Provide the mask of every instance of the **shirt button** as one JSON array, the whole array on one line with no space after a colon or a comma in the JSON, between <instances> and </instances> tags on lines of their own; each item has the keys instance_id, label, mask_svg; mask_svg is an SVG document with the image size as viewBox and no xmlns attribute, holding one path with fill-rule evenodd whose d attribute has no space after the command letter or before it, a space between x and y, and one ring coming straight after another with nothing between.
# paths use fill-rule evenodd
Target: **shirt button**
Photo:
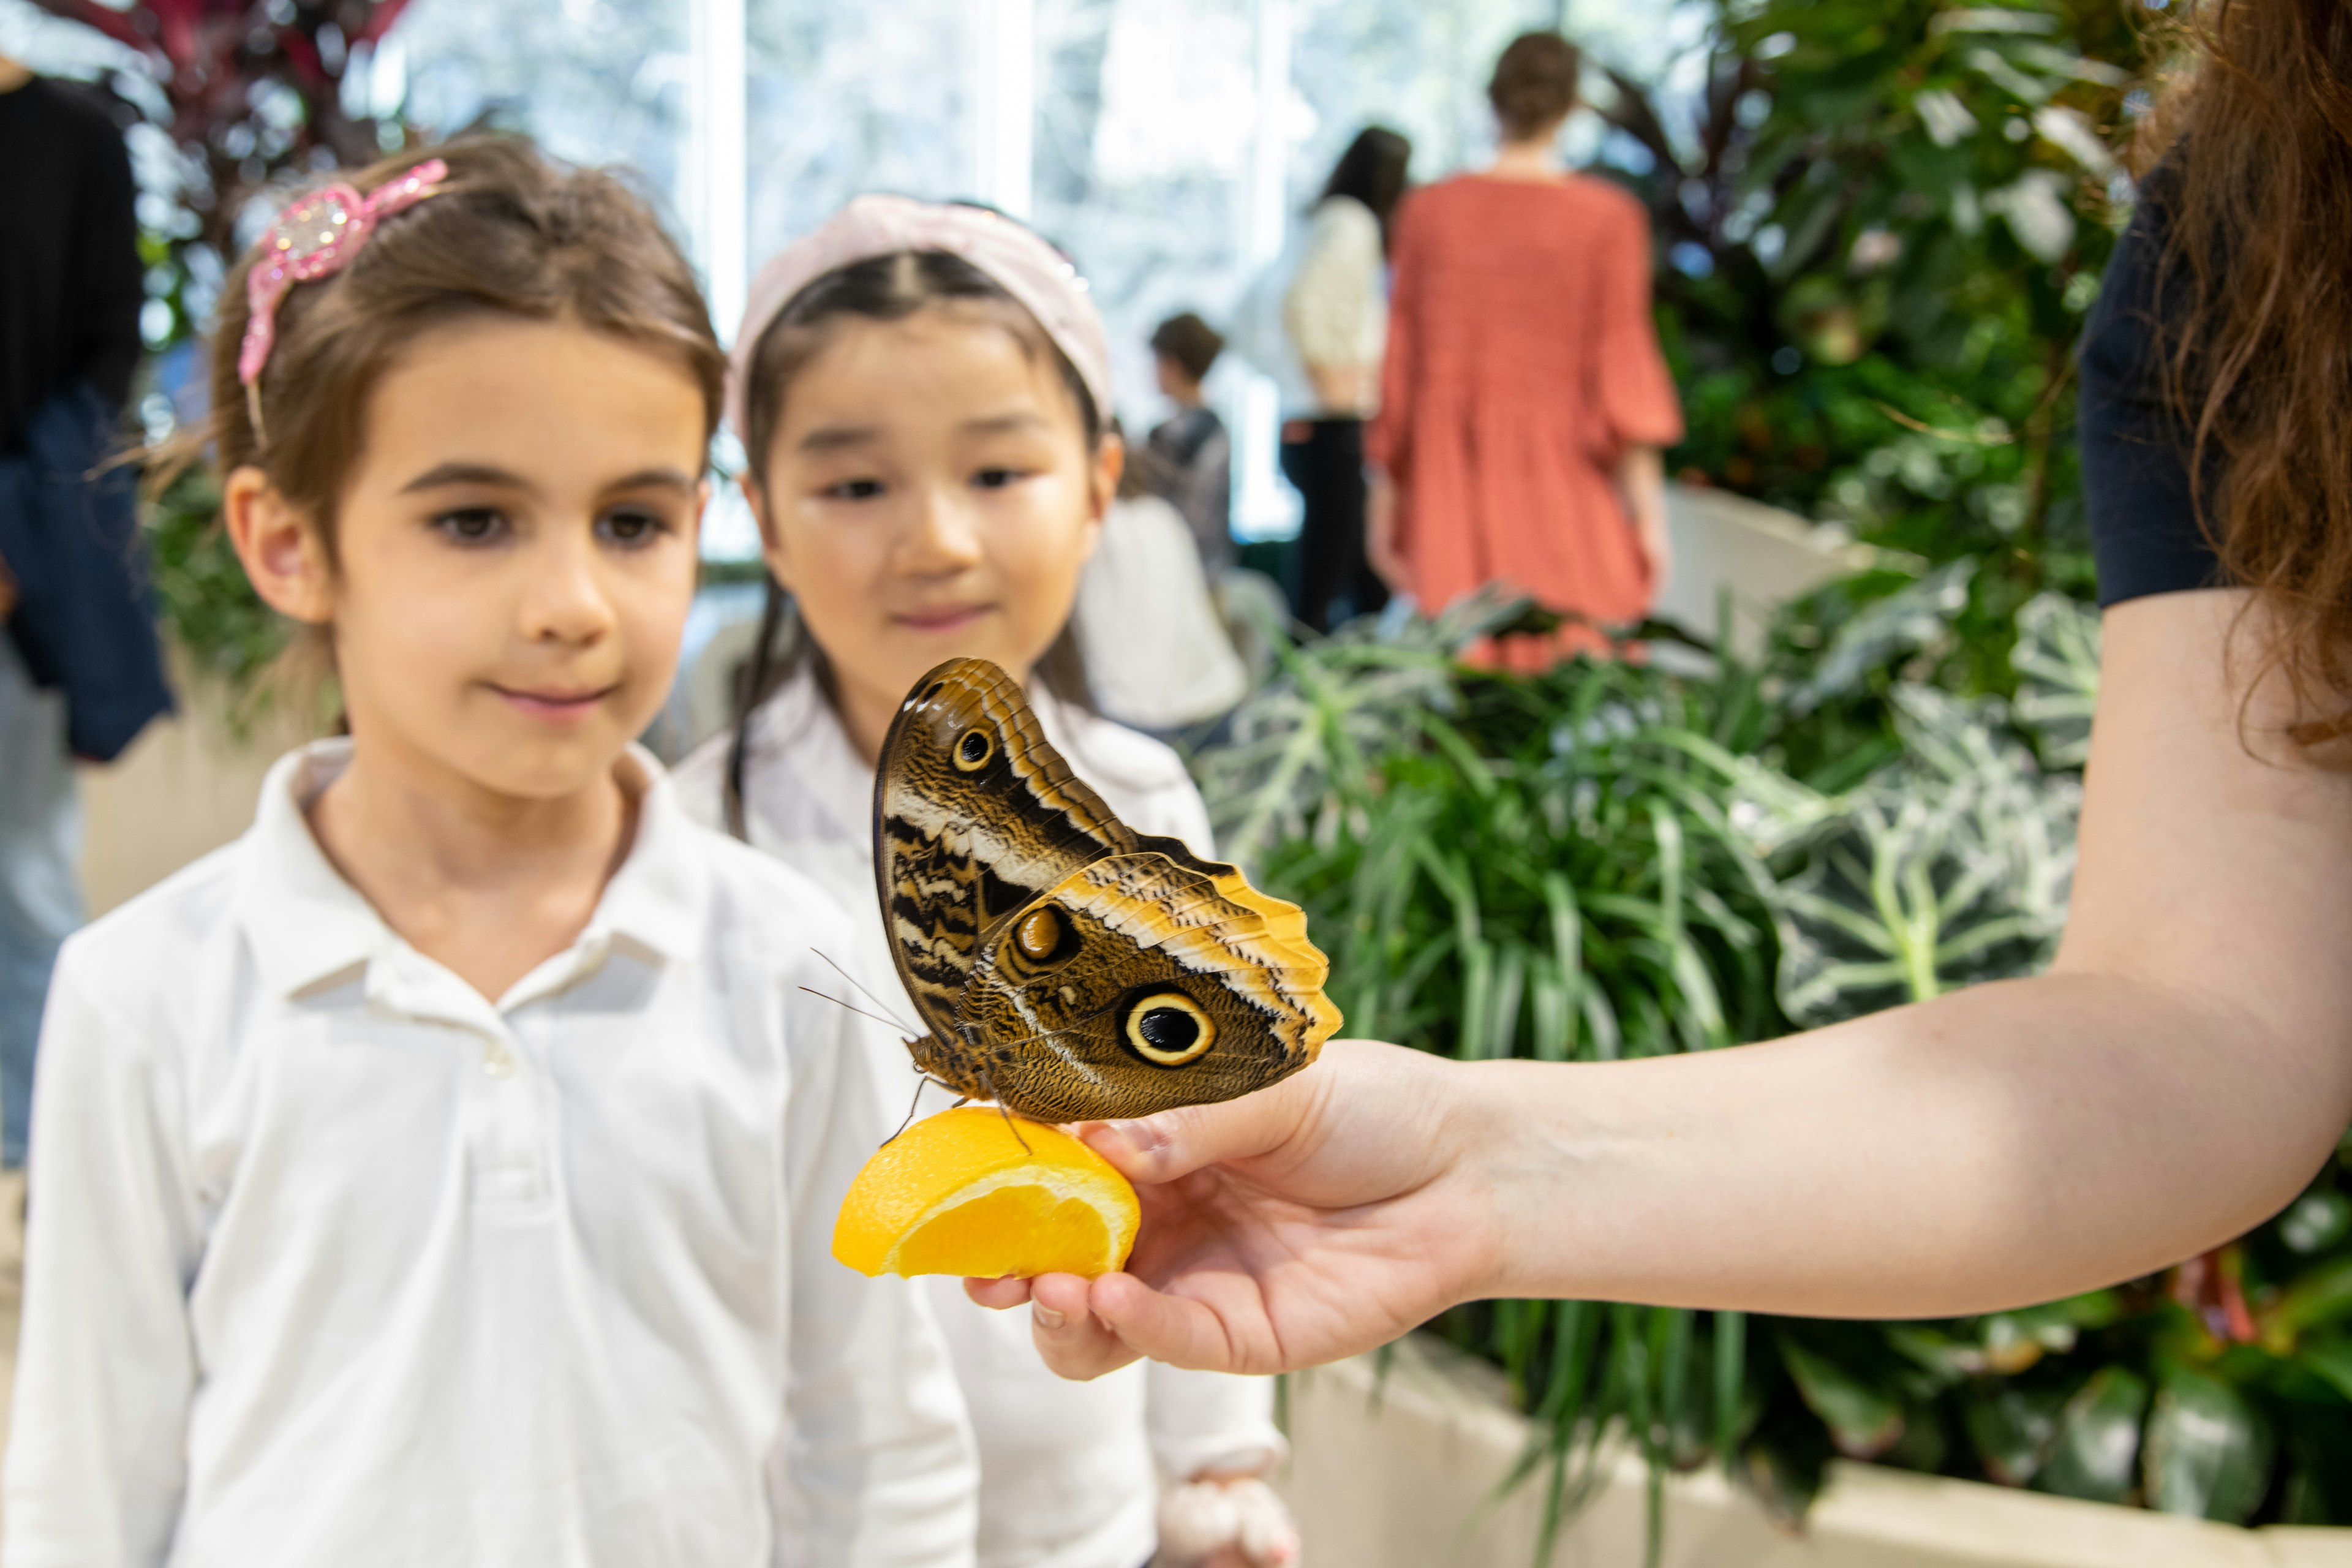
<instances>
[{"instance_id":1,"label":"shirt button","mask_svg":"<svg viewBox=\"0 0 2352 1568\"><path fill-rule=\"evenodd\" d=\"M512 1076L516 1069L517 1064L515 1057L503 1044L494 1041L486 1046L482 1061L483 1071L490 1078L502 1079Z\"/></svg>"}]
</instances>

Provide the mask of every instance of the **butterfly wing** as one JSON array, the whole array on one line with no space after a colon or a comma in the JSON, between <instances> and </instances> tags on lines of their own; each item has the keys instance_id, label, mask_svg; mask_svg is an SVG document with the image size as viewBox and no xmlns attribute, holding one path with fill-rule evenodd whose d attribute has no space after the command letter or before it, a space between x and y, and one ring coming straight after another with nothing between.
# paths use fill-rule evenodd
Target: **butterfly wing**
<instances>
[{"instance_id":1,"label":"butterfly wing","mask_svg":"<svg viewBox=\"0 0 2352 1568\"><path fill-rule=\"evenodd\" d=\"M1145 851L1098 858L1074 872L982 942L961 1006L966 1035L993 1097L1017 1113L1050 1122L1141 1115L1178 1106L1226 1100L1265 1087L1312 1061L1341 1017L1322 992L1328 962L1306 938L1303 912L1252 889L1231 868Z\"/></svg>"},{"instance_id":2,"label":"butterfly wing","mask_svg":"<svg viewBox=\"0 0 2352 1568\"><path fill-rule=\"evenodd\" d=\"M879 757L874 805L875 864L878 898L895 966L935 1039L952 1055L966 1038L957 1014L979 947L992 930L1087 862L1132 848L1136 837L1049 745L1018 684L988 660L963 658L942 663L917 683L891 724Z\"/></svg>"}]
</instances>

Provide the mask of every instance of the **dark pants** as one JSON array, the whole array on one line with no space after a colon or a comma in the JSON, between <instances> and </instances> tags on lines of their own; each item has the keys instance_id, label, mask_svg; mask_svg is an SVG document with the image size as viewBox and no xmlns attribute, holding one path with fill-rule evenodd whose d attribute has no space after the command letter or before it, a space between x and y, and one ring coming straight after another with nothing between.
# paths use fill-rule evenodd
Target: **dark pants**
<instances>
[{"instance_id":1,"label":"dark pants","mask_svg":"<svg viewBox=\"0 0 2352 1568\"><path fill-rule=\"evenodd\" d=\"M1300 493L1304 503L1296 606L1298 620L1320 633L1356 616L1376 613L1387 604L1389 592L1368 564L1365 551L1367 488L1363 459L1363 422L1353 417L1286 421L1280 458L1284 474Z\"/></svg>"}]
</instances>

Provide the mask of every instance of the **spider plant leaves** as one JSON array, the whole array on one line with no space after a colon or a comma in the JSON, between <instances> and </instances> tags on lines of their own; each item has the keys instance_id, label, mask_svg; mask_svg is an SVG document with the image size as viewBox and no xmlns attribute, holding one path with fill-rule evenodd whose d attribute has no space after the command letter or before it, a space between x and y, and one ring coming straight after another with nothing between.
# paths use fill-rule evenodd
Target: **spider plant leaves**
<instances>
[{"instance_id":1,"label":"spider plant leaves","mask_svg":"<svg viewBox=\"0 0 2352 1568\"><path fill-rule=\"evenodd\" d=\"M2164 1369L2144 1438L2147 1500L2158 1510L2238 1523L2251 1516L2268 1489L2272 1465L2272 1437L2267 1426L2235 1388L2206 1372L2178 1364Z\"/></svg>"}]
</instances>

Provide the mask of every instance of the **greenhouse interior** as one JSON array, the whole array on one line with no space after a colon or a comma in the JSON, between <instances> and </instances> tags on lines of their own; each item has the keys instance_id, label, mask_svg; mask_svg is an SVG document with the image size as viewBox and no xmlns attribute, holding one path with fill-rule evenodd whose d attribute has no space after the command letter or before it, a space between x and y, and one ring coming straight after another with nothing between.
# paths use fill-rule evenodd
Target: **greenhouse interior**
<instances>
[{"instance_id":1,"label":"greenhouse interior","mask_svg":"<svg viewBox=\"0 0 2352 1568\"><path fill-rule=\"evenodd\" d=\"M2352 978L2345 735L2352 543L2352 11L2311 0L0 0L6 450L0 453L0 1097L4 1552L26 1563L1274 1564L2096 1565L2352 1563Z\"/></svg>"}]
</instances>

